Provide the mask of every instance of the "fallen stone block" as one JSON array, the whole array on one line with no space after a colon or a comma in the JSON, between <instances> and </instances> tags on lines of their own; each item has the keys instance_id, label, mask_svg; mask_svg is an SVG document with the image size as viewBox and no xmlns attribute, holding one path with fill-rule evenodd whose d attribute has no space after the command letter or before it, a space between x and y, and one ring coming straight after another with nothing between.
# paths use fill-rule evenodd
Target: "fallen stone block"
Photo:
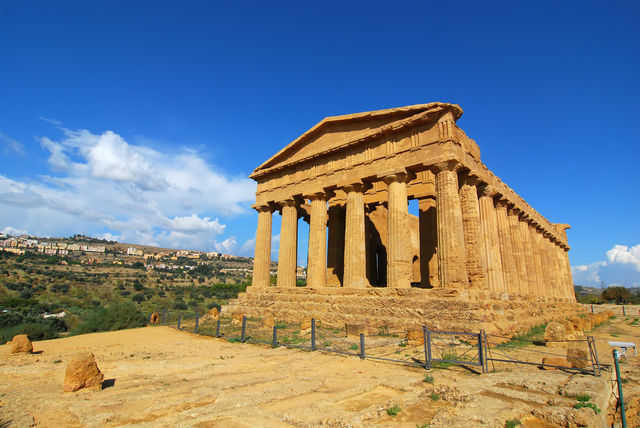
<instances>
[{"instance_id":1,"label":"fallen stone block","mask_svg":"<svg viewBox=\"0 0 640 428\"><path fill-rule=\"evenodd\" d=\"M10 353L14 354L15 353L31 353L33 350L32 342L31 342L26 334L23 334L14 336L11 342L9 342L11 345Z\"/></svg>"},{"instance_id":2,"label":"fallen stone block","mask_svg":"<svg viewBox=\"0 0 640 428\"><path fill-rule=\"evenodd\" d=\"M556 366L567 367L567 368L571 367L569 362L566 358L560 357L543 357L541 364L542 363L543 364L542 368L545 370L556 370L559 368L555 367L550 367L544 365L550 365Z\"/></svg>"},{"instance_id":3,"label":"fallen stone block","mask_svg":"<svg viewBox=\"0 0 640 428\"><path fill-rule=\"evenodd\" d=\"M64 387L63 385L64 392L72 392L84 388L101 389L104 378L103 374L99 369L95 360L94 354L90 352L82 352L75 355L67 366L65 372Z\"/></svg>"}]
</instances>

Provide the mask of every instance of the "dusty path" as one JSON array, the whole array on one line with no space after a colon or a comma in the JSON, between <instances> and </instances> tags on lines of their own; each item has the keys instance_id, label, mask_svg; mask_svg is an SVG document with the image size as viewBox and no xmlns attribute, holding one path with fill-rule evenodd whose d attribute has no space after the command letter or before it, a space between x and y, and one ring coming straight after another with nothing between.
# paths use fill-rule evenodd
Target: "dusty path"
<instances>
[{"instance_id":1,"label":"dusty path","mask_svg":"<svg viewBox=\"0 0 640 428\"><path fill-rule=\"evenodd\" d=\"M0 424L17 427L132 426L148 427L167 426L191 427L322 426L399 426L414 427L428 423L432 426L479 426L502 427L507 419L529 420L528 426L555 426L541 421L596 421L595 414L591 409L574 410L575 395L588 391L594 395L594 401L605 400L610 384L606 375L600 378L554 371L541 371L534 367L519 367L502 372L479 376L460 368L431 371L434 383L424 382L425 370L341 356L283 348L274 349L254 345L235 343L178 331L168 327L148 327L116 332L100 333L33 343L36 355L9 355L8 345L0 346ZM89 350L95 354L100 368L113 385L101 391L61 392L65 367L74 351ZM625 320L624 331L637 335L639 329ZM389 416L385 410L393 406L401 408L397 416Z\"/></svg>"}]
</instances>

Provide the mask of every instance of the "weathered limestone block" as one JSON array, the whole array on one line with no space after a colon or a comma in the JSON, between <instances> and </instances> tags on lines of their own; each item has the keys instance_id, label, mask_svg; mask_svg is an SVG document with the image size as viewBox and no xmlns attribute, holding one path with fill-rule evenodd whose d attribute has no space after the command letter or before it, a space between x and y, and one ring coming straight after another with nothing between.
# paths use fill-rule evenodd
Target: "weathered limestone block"
<instances>
[{"instance_id":1,"label":"weathered limestone block","mask_svg":"<svg viewBox=\"0 0 640 428\"><path fill-rule=\"evenodd\" d=\"M567 350L567 359L573 368L583 368L587 367L590 363L589 355L586 349L586 345L584 343L579 345L577 344L570 346Z\"/></svg>"},{"instance_id":2,"label":"weathered limestone block","mask_svg":"<svg viewBox=\"0 0 640 428\"><path fill-rule=\"evenodd\" d=\"M212 322L217 321L219 316L218 310L215 306L201 318L200 317L200 322Z\"/></svg>"},{"instance_id":3,"label":"weathered limestone block","mask_svg":"<svg viewBox=\"0 0 640 428\"><path fill-rule=\"evenodd\" d=\"M11 354L20 353L31 353L33 350L32 342L31 342L26 334L21 334L13 337L12 341L10 342L11 346L10 351Z\"/></svg>"},{"instance_id":4,"label":"weathered limestone block","mask_svg":"<svg viewBox=\"0 0 640 428\"><path fill-rule=\"evenodd\" d=\"M367 329L366 324L362 323L345 323L345 329L347 338L348 337L359 337L361 333L362 334L367 334Z\"/></svg>"},{"instance_id":5,"label":"weathered limestone block","mask_svg":"<svg viewBox=\"0 0 640 428\"><path fill-rule=\"evenodd\" d=\"M103 374L99 369L95 360L94 354L89 352L82 352L75 355L67 366L65 372L64 387L63 385L64 392L72 392L84 388L88 388L101 389L104 378Z\"/></svg>"},{"instance_id":6,"label":"weathered limestone block","mask_svg":"<svg viewBox=\"0 0 640 428\"><path fill-rule=\"evenodd\" d=\"M566 340L567 333L565 324L557 321L549 322L546 328L544 336L545 341L551 342L562 341Z\"/></svg>"},{"instance_id":7,"label":"weathered limestone block","mask_svg":"<svg viewBox=\"0 0 640 428\"><path fill-rule=\"evenodd\" d=\"M571 366L569 362L566 358L560 357L543 357L542 362L543 365L547 364L550 365L565 367L571 367ZM559 369L555 367L551 367L543 366L544 371L545 370L556 370Z\"/></svg>"},{"instance_id":8,"label":"weathered limestone block","mask_svg":"<svg viewBox=\"0 0 640 428\"><path fill-rule=\"evenodd\" d=\"M424 344L424 333L422 329L411 329L407 331L406 339L407 337L407 343L410 345L419 345Z\"/></svg>"},{"instance_id":9,"label":"weathered limestone block","mask_svg":"<svg viewBox=\"0 0 640 428\"><path fill-rule=\"evenodd\" d=\"M232 313L232 324L236 325L241 324L242 324L243 318L245 315L244 313L240 311L237 311Z\"/></svg>"},{"instance_id":10,"label":"weathered limestone block","mask_svg":"<svg viewBox=\"0 0 640 428\"><path fill-rule=\"evenodd\" d=\"M261 324L263 327L272 328L274 325L275 327L275 320L273 316L274 315L268 314L264 316L263 316L261 320Z\"/></svg>"}]
</instances>

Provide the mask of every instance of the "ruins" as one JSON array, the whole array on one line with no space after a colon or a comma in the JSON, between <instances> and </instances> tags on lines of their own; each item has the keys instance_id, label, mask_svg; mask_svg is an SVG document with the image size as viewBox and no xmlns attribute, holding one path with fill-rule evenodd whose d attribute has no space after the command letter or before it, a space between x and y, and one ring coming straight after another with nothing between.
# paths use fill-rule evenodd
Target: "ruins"
<instances>
[{"instance_id":1,"label":"ruins","mask_svg":"<svg viewBox=\"0 0 640 428\"><path fill-rule=\"evenodd\" d=\"M427 325L477 331L510 332L578 311L573 290L566 232L570 225L549 222L481 163L479 146L455 124L463 112L458 105L437 102L326 118L264 162L249 176L257 182L256 204L258 220L252 285L222 312L241 310L245 313L294 320L315 316L328 323L365 322L369 325ZM309 223L307 287L296 287L298 224L300 218ZM280 212L282 220L276 285L270 286L273 213ZM408 213L408 200L418 199L419 217Z\"/></svg>"}]
</instances>

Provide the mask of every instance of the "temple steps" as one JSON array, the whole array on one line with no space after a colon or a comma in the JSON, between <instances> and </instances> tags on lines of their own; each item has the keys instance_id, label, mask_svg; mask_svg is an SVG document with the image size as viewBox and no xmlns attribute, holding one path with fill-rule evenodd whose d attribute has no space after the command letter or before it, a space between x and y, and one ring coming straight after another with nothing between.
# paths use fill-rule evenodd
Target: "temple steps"
<instances>
[{"instance_id":1,"label":"temple steps","mask_svg":"<svg viewBox=\"0 0 640 428\"><path fill-rule=\"evenodd\" d=\"M297 322L310 318L315 318L328 325L343 327L344 323L366 323L369 327L414 328L425 324L432 329L478 332L483 329L492 334L514 334L551 320L563 318L580 310L580 306L574 303L556 301L550 302L537 302L513 298L503 300L489 299L481 293L473 297L466 292L455 292L430 289L359 289L327 288L321 289L301 288L280 288L271 287L264 289L248 289L222 308L222 313L228 315L237 312L253 317L260 317L269 314L278 320Z\"/></svg>"}]
</instances>

